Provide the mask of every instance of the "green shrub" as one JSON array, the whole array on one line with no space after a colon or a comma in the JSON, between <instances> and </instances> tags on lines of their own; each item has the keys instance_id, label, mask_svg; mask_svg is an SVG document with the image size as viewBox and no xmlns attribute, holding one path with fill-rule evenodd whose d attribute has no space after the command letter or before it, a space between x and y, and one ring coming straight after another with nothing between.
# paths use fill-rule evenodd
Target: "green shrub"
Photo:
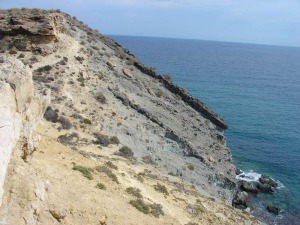
<instances>
[{"instance_id":1,"label":"green shrub","mask_svg":"<svg viewBox=\"0 0 300 225\"><path fill-rule=\"evenodd\" d=\"M112 181L117 182L115 183L119 183L118 180L117 176L113 173L111 169L110 169L106 166L97 166L96 169L99 173L103 173L107 175L108 177L112 179Z\"/></svg>"},{"instance_id":2,"label":"green shrub","mask_svg":"<svg viewBox=\"0 0 300 225\"><path fill-rule=\"evenodd\" d=\"M138 181L142 183L144 182L144 178L140 175L136 175L138 176L135 176Z\"/></svg>"},{"instance_id":3,"label":"green shrub","mask_svg":"<svg viewBox=\"0 0 300 225\"><path fill-rule=\"evenodd\" d=\"M139 198L135 200L131 200L130 203L133 206L137 209L145 214L151 214L156 217L158 218L160 215L164 215L164 213L160 204L155 203L151 204L147 204L140 198Z\"/></svg>"},{"instance_id":4,"label":"green shrub","mask_svg":"<svg viewBox=\"0 0 300 225\"><path fill-rule=\"evenodd\" d=\"M190 164L187 166L189 170L194 170L194 166L191 164Z\"/></svg>"},{"instance_id":5,"label":"green shrub","mask_svg":"<svg viewBox=\"0 0 300 225\"><path fill-rule=\"evenodd\" d=\"M176 176L176 174L175 173L171 171L172 172L167 173L172 176Z\"/></svg>"},{"instance_id":6,"label":"green shrub","mask_svg":"<svg viewBox=\"0 0 300 225\"><path fill-rule=\"evenodd\" d=\"M91 46L92 49L93 47L93 49L98 51L99 49L99 47L95 46Z\"/></svg>"},{"instance_id":7,"label":"green shrub","mask_svg":"<svg viewBox=\"0 0 300 225\"><path fill-rule=\"evenodd\" d=\"M74 56L77 61L82 62L84 59L84 57L76 56Z\"/></svg>"},{"instance_id":8,"label":"green shrub","mask_svg":"<svg viewBox=\"0 0 300 225\"><path fill-rule=\"evenodd\" d=\"M158 179L158 176L156 174L152 174L151 171L144 171L146 172L141 172L137 175L142 176L146 176L152 179Z\"/></svg>"},{"instance_id":9,"label":"green shrub","mask_svg":"<svg viewBox=\"0 0 300 225\"><path fill-rule=\"evenodd\" d=\"M84 83L85 79L83 77L79 77L78 79L77 77L77 81L81 83Z\"/></svg>"},{"instance_id":10,"label":"green shrub","mask_svg":"<svg viewBox=\"0 0 300 225\"><path fill-rule=\"evenodd\" d=\"M150 207L141 199L138 199L134 200L130 200L130 204L140 211L144 213L145 214L149 214L150 212Z\"/></svg>"},{"instance_id":11,"label":"green shrub","mask_svg":"<svg viewBox=\"0 0 300 225\"><path fill-rule=\"evenodd\" d=\"M110 143L110 138L106 135L105 135L98 133L94 133L94 135L96 139L96 141L94 141L94 143L99 144L103 146L108 146Z\"/></svg>"},{"instance_id":12,"label":"green shrub","mask_svg":"<svg viewBox=\"0 0 300 225\"><path fill-rule=\"evenodd\" d=\"M118 170L118 167L115 165L110 161L108 161L107 163L106 161L106 166L107 166L112 169L117 170Z\"/></svg>"},{"instance_id":13,"label":"green shrub","mask_svg":"<svg viewBox=\"0 0 300 225\"><path fill-rule=\"evenodd\" d=\"M118 144L120 143L118 138L115 136L111 137L111 138L106 135L99 133L94 133L94 137L96 138L96 142L95 140L94 143L99 144L106 147L107 146L110 144Z\"/></svg>"},{"instance_id":14,"label":"green shrub","mask_svg":"<svg viewBox=\"0 0 300 225\"><path fill-rule=\"evenodd\" d=\"M84 120L83 118L83 123L91 125L92 123L92 121L90 119L86 118Z\"/></svg>"},{"instance_id":15,"label":"green shrub","mask_svg":"<svg viewBox=\"0 0 300 225\"><path fill-rule=\"evenodd\" d=\"M120 143L119 139L117 138L119 137L114 136L110 138L110 144L116 144L116 145Z\"/></svg>"},{"instance_id":16,"label":"green shrub","mask_svg":"<svg viewBox=\"0 0 300 225\"><path fill-rule=\"evenodd\" d=\"M197 203L193 205L191 204L189 204L186 209L187 212L193 217L198 217L202 214L203 214L205 210L204 209L201 203Z\"/></svg>"},{"instance_id":17,"label":"green shrub","mask_svg":"<svg viewBox=\"0 0 300 225\"><path fill-rule=\"evenodd\" d=\"M106 186L104 184L100 183L99 183L95 186L98 188L102 190L106 190Z\"/></svg>"},{"instance_id":18,"label":"green shrub","mask_svg":"<svg viewBox=\"0 0 300 225\"><path fill-rule=\"evenodd\" d=\"M58 62L60 63L58 64L62 65L66 65L67 63L63 60L62 60Z\"/></svg>"},{"instance_id":19,"label":"green shrub","mask_svg":"<svg viewBox=\"0 0 300 225\"><path fill-rule=\"evenodd\" d=\"M12 48L9 52L9 54L17 54L17 51L13 49Z\"/></svg>"},{"instance_id":20,"label":"green shrub","mask_svg":"<svg viewBox=\"0 0 300 225\"><path fill-rule=\"evenodd\" d=\"M156 217L158 218L160 215L164 215L164 213L162 209L162 205L160 204L154 203L150 205L149 206L151 210L151 214Z\"/></svg>"},{"instance_id":21,"label":"green shrub","mask_svg":"<svg viewBox=\"0 0 300 225\"><path fill-rule=\"evenodd\" d=\"M123 147L119 149L118 155L122 156L129 159L133 159L134 154L132 150L128 147L127 146L123 146Z\"/></svg>"},{"instance_id":22,"label":"green shrub","mask_svg":"<svg viewBox=\"0 0 300 225\"><path fill-rule=\"evenodd\" d=\"M134 196L135 197L139 198L143 198L143 197L140 192L142 191L138 188L132 187L128 187L126 190L126 192Z\"/></svg>"},{"instance_id":23,"label":"green shrub","mask_svg":"<svg viewBox=\"0 0 300 225\"><path fill-rule=\"evenodd\" d=\"M69 144L69 145L77 143L78 139L79 141L79 137L78 133L74 132L70 134L67 134L61 135L58 137L58 141L63 144L67 144L65 145Z\"/></svg>"},{"instance_id":24,"label":"green shrub","mask_svg":"<svg viewBox=\"0 0 300 225\"><path fill-rule=\"evenodd\" d=\"M158 192L162 193L166 195L169 195L169 193L166 187L165 186L158 183L155 185L154 184L154 189Z\"/></svg>"},{"instance_id":25,"label":"green shrub","mask_svg":"<svg viewBox=\"0 0 300 225\"><path fill-rule=\"evenodd\" d=\"M163 75L163 78L168 81L171 82L172 82L172 78L170 74L167 74Z\"/></svg>"},{"instance_id":26,"label":"green shrub","mask_svg":"<svg viewBox=\"0 0 300 225\"><path fill-rule=\"evenodd\" d=\"M142 161L148 164L150 164L155 165L156 163L150 155L142 157Z\"/></svg>"},{"instance_id":27,"label":"green shrub","mask_svg":"<svg viewBox=\"0 0 300 225\"><path fill-rule=\"evenodd\" d=\"M30 61L37 62L37 60L38 60L36 56L32 56L30 59Z\"/></svg>"},{"instance_id":28,"label":"green shrub","mask_svg":"<svg viewBox=\"0 0 300 225\"><path fill-rule=\"evenodd\" d=\"M48 65L41 67L37 69L37 72L47 72L51 70L52 68L52 66Z\"/></svg>"},{"instance_id":29,"label":"green shrub","mask_svg":"<svg viewBox=\"0 0 300 225\"><path fill-rule=\"evenodd\" d=\"M80 172L84 175L83 176L90 180L94 179L93 178L92 173L90 172L94 171L90 168L89 168L82 166L78 165L74 165L73 170L75 170Z\"/></svg>"},{"instance_id":30,"label":"green shrub","mask_svg":"<svg viewBox=\"0 0 300 225\"><path fill-rule=\"evenodd\" d=\"M22 53L17 57L20 58L24 58L26 56Z\"/></svg>"},{"instance_id":31,"label":"green shrub","mask_svg":"<svg viewBox=\"0 0 300 225\"><path fill-rule=\"evenodd\" d=\"M106 104L107 103L107 99L106 98L101 92L97 92L95 96L96 100L102 104Z\"/></svg>"}]
</instances>

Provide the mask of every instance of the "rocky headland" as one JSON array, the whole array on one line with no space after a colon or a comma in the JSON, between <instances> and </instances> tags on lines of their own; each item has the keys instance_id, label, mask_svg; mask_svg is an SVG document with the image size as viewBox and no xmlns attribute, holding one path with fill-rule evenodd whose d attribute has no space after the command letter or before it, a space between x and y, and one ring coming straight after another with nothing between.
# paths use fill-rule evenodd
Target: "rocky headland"
<instances>
[{"instance_id":1,"label":"rocky headland","mask_svg":"<svg viewBox=\"0 0 300 225\"><path fill-rule=\"evenodd\" d=\"M232 201L237 205L244 205L245 194L236 194L236 170L233 164L230 151L226 146L224 131L227 127L226 123L203 103L189 94L184 89L173 84L169 77L158 74L138 60L134 55L117 43L69 15L56 10L49 11L33 9L0 10L0 94L1 98L0 107L1 166L0 177L1 196L0 223L7 224L192 224L261 224L246 211L232 208ZM272 191L266 180L255 189ZM246 184L242 183L244 190L249 188Z\"/></svg>"}]
</instances>

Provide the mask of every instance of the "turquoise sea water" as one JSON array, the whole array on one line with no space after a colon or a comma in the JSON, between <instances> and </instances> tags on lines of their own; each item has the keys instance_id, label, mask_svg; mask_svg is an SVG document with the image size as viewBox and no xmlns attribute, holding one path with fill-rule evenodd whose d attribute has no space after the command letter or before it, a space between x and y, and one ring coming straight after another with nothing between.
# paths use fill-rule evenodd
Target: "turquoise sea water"
<instances>
[{"instance_id":1,"label":"turquoise sea water","mask_svg":"<svg viewBox=\"0 0 300 225\"><path fill-rule=\"evenodd\" d=\"M204 102L226 121L230 128L226 131L227 143L232 152L236 166L244 171L253 170L258 173L266 174L281 182L283 186L273 195L259 195L256 200L257 204L253 212L265 221L271 224L300 224L300 104L300 48L271 46L205 41L161 38L154 38L119 36L110 36L128 49L147 65L155 67L160 74L171 74L173 80L177 85L185 87L190 93ZM283 216L275 217L263 211L268 204L276 205L286 210Z\"/></svg>"}]
</instances>

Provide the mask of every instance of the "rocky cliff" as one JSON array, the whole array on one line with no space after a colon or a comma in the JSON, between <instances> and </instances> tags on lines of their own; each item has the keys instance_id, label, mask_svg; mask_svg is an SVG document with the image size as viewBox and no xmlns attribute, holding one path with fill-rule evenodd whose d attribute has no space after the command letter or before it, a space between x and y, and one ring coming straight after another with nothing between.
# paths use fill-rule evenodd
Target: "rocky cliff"
<instances>
[{"instance_id":1,"label":"rocky cliff","mask_svg":"<svg viewBox=\"0 0 300 225\"><path fill-rule=\"evenodd\" d=\"M57 11L15 9L0 12L1 69L0 80L1 94L0 117L1 155L1 187L5 178L3 202L0 212L0 219L8 224L199 224L242 224L255 224L255 219L229 206L235 186L235 170L223 132L227 127L224 121L202 103L190 95L186 91L141 63L136 57L123 47L80 22L76 18ZM36 145L38 135L41 141Z\"/></svg>"},{"instance_id":2,"label":"rocky cliff","mask_svg":"<svg viewBox=\"0 0 300 225\"><path fill-rule=\"evenodd\" d=\"M0 154L1 162L0 185L1 188L0 193L1 201L3 192L2 187L3 186L6 173L6 169L10 160L10 156L17 143L21 144L22 154L19 156L28 161L28 158L35 149L38 139L34 132L43 116L47 103L47 96L44 97L34 92L32 76L32 72L29 68L24 66L22 62L11 57L8 57L2 60L0 75L0 94L1 98L0 109L0 124L1 149Z\"/></svg>"}]
</instances>

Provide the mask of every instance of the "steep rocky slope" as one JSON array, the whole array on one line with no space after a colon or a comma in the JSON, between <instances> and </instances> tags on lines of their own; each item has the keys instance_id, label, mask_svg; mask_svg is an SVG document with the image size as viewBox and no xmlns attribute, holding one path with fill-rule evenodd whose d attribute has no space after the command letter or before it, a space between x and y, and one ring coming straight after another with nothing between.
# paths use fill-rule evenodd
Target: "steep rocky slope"
<instances>
[{"instance_id":1,"label":"steep rocky slope","mask_svg":"<svg viewBox=\"0 0 300 225\"><path fill-rule=\"evenodd\" d=\"M13 10L0 12L1 80L1 99L22 98L25 109L18 109L19 101L13 99L9 111L6 102L1 103L0 112L17 119L18 131L0 130L2 140L11 132L14 142L1 145L1 153L8 156L1 169L1 177L3 181L10 153L14 148L8 168L4 188L3 202L0 212L0 221L9 224L185 224L252 224L258 223L245 212L239 211L228 206L232 199L235 171L223 132L228 125L202 103L171 82L169 78L156 74L154 70L145 66L128 51L110 39L89 28L75 18L57 11L27 10ZM32 78L34 83L23 88L22 77ZM18 135L29 129L30 134L26 142ZM26 144L36 140L35 136L40 136L40 145ZM0 125L8 119L2 117ZM38 119L45 112L43 120ZM30 95L24 97L28 90ZM24 151L24 145L28 150Z\"/></svg>"}]
</instances>

